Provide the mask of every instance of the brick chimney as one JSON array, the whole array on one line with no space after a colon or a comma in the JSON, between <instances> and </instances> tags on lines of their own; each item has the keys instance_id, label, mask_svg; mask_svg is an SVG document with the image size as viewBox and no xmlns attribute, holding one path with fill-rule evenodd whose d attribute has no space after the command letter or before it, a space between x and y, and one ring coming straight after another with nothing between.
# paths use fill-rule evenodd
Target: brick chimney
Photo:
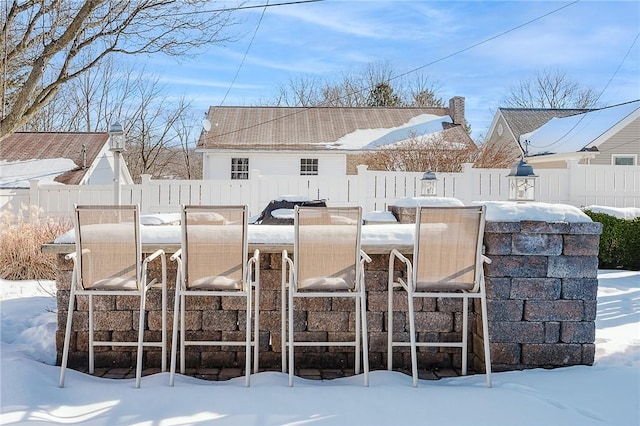
<instances>
[{"instance_id":1,"label":"brick chimney","mask_svg":"<svg viewBox=\"0 0 640 426\"><path fill-rule=\"evenodd\" d=\"M456 96L451 98L449 102L449 116L453 119L453 124L458 125L465 125L465 98L460 96Z\"/></svg>"}]
</instances>

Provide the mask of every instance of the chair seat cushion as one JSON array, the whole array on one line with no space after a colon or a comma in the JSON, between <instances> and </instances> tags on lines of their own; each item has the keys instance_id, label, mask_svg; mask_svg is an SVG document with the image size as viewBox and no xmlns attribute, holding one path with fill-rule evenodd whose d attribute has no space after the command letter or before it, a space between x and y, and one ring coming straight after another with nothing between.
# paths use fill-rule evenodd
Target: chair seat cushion
<instances>
[{"instance_id":1,"label":"chair seat cushion","mask_svg":"<svg viewBox=\"0 0 640 426\"><path fill-rule=\"evenodd\" d=\"M138 290L137 284L135 279L119 277L110 278L99 280L88 284L83 282L85 289L102 290Z\"/></svg>"},{"instance_id":2,"label":"chair seat cushion","mask_svg":"<svg viewBox=\"0 0 640 426\"><path fill-rule=\"evenodd\" d=\"M214 290L242 290L242 280L230 278L225 276L206 276L193 281L187 286L191 289Z\"/></svg>"},{"instance_id":3,"label":"chair seat cushion","mask_svg":"<svg viewBox=\"0 0 640 426\"><path fill-rule=\"evenodd\" d=\"M354 285L341 277L314 277L312 278L308 278L300 281L298 287L301 290L325 291L338 290L349 290L354 288Z\"/></svg>"}]
</instances>

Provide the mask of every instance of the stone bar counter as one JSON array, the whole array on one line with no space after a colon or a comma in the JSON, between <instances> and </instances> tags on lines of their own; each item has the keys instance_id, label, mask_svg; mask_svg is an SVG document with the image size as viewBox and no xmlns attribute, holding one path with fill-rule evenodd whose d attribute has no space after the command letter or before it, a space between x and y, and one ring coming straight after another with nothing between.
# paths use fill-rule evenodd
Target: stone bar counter
<instances>
[{"instance_id":1,"label":"stone bar counter","mask_svg":"<svg viewBox=\"0 0 640 426\"><path fill-rule=\"evenodd\" d=\"M495 214L502 206L489 204L484 239L485 253L493 262L485 266L492 368L499 371L593 364L595 351L595 327L599 238L602 228L577 209L566 206L554 208L539 221L535 205L513 207L515 212ZM391 206L390 210L398 224L365 224L362 233L362 247L373 259L365 268L371 369L386 369L388 260L390 251L395 248L407 255L412 254L415 207ZM293 251L293 225L249 225L250 251L260 249L260 370L279 370L281 364L280 325L281 251ZM243 304L229 297L188 298L186 320L189 339L225 338L238 340L242 338L246 318ZM311 298L296 302L295 331L309 340L342 340L353 334L354 303L341 299ZM462 327L461 301L418 299L415 306L418 341L459 339ZM136 340L138 323L135 298L124 296L96 297L95 318L96 338L108 337ZM63 257L75 249L71 232L42 247L43 251L57 254L57 275L58 329L56 334L57 360L60 364L73 265ZM306 347L296 351L296 368L349 369L354 365L353 349L340 347ZM187 347L187 368L244 367L244 347ZM88 315L85 297L78 297L74 317L68 367L86 371L88 361ZM162 247L169 256L179 248L179 225L142 226L143 251L148 254ZM461 368L461 356L459 348L420 348L418 354L419 368L428 370ZM96 347L96 367L132 367L135 363L135 351L128 347ZM479 302L473 308L469 358L471 371L484 372ZM160 291L153 289L148 296L147 336L158 340L161 328ZM406 297L394 297L395 337L409 340ZM394 349L394 369L410 370L409 347ZM170 334L176 262L168 262L169 307L168 324ZM144 355L144 368L160 367L160 348L148 348ZM160 278L160 262L150 264L150 273ZM534 208L533 220L526 220L527 212Z\"/></svg>"}]
</instances>

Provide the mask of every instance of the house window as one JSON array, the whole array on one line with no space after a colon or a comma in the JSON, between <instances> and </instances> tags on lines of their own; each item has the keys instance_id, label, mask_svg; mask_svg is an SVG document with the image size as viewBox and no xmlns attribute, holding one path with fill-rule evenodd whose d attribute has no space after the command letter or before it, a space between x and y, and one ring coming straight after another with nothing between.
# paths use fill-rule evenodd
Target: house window
<instances>
[{"instance_id":1,"label":"house window","mask_svg":"<svg viewBox=\"0 0 640 426\"><path fill-rule=\"evenodd\" d=\"M249 158L232 158L231 169L231 179L245 179L245 180L249 178Z\"/></svg>"},{"instance_id":2,"label":"house window","mask_svg":"<svg viewBox=\"0 0 640 426\"><path fill-rule=\"evenodd\" d=\"M636 156L634 155L612 155L612 164L615 165L636 165Z\"/></svg>"},{"instance_id":3,"label":"house window","mask_svg":"<svg viewBox=\"0 0 640 426\"><path fill-rule=\"evenodd\" d=\"M301 159L300 162L300 175L318 175L318 159Z\"/></svg>"}]
</instances>

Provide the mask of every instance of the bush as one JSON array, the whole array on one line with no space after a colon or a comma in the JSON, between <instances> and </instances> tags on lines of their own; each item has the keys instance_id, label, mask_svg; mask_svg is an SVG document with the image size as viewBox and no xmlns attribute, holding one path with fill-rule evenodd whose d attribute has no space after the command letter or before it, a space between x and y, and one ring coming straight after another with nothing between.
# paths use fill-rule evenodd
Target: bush
<instances>
[{"instance_id":1,"label":"bush","mask_svg":"<svg viewBox=\"0 0 640 426\"><path fill-rule=\"evenodd\" d=\"M599 267L609 269L621 268L635 270L640 270L640 218L636 218L631 220L617 218L613 216L603 213L597 213L586 209L585 212L593 221L602 223L603 229L600 239L599 254Z\"/></svg>"},{"instance_id":2,"label":"bush","mask_svg":"<svg viewBox=\"0 0 640 426\"><path fill-rule=\"evenodd\" d=\"M37 209L23 206L19 216L5 211L0 213L0 279L17 280L42 279L51 280L55 279L56 269L56 254L45 254L41 252L41 245L50 242L72 227L69 220L45 220L39 219Z\"/></svg>"}]
</instances>

